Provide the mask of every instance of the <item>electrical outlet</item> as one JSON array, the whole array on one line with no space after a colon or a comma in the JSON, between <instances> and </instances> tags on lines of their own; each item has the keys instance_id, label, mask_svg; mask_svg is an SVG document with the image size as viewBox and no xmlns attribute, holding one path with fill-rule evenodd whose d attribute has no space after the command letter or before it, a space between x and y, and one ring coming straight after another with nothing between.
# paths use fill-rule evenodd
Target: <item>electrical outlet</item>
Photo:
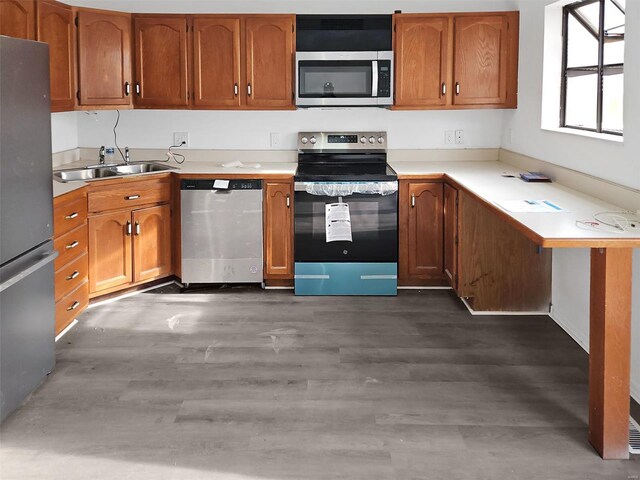
<instances>
[{"instance_id":1,"label":"electrical outlet","mask_svg":"<svg viewBox=\"0 0 640 480\"><path fill-rule=\"evenodd\" d=\"M189 133L187 132L174 132L173 137L173 145L177 146L188 147L189 145Z\"/></svg>"},{"instance_id":2,"label":"electrical outlet","mask_svg":"<svg viewBox=\"0 0 640 480\"><path fill-rule=\"evenodd\" d=\"M271 148L279 148L281 145L281 134L278 132L274 132L270 133L270 144Z\"/></svg>"},{"instance_id":3,"label":"electrical outlet","mask_svg":"<svg viewBox=\"0 0 640 480\"><path fill-rule=\"evenodd\" d=\"M465 142L464 135L464 131L462 130L456 130L455 133L455 143L459 145L464 144Z\"/></svg>"},{"instance_id":4,"label":"electrical outlet","mask_svg":"<svg viewBox=\"0 0 640 480\"><path fill-rule=\"evenodd\" d=\"M448 131L445 131L445 144L450 145L450 144L454 144L454 131L450 130L446 130Z\"/></svg>"}]
</instances>

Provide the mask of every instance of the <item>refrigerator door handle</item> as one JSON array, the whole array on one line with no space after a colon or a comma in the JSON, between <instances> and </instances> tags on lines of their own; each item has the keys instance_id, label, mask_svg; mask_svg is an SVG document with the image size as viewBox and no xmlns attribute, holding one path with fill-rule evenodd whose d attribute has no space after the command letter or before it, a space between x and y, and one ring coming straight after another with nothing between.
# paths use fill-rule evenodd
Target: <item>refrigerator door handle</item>
<instances>
[{"instance_id":1,"label":"refrigerator door handle","mask_svg":"<svg viewBox=\"0 0 640 480\"><path fill-rule=\"evenodd\" d=\"M18 273L12 277L4 281L0 285L0 293L15 284L19 282L28 276L54 260L58 257L58 251L53 251L48 254L30 266Z\"/></svg>"}]
</instances>

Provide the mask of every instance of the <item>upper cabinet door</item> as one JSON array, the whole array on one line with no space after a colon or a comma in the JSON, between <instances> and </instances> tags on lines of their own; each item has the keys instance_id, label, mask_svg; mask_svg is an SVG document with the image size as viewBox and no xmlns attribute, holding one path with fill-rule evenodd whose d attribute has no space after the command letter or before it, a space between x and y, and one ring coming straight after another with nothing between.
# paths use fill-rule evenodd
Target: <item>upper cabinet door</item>
<instances>
[{"instance_id":1,"label":"upper cabinet door","mask_svg":"<svg viewBox=\"0 0 640 480\"><path fill-rule=\"evenodd\" d=\"M36 33L35 2L32 0L0 0L0 35L5 35L11 37L36 40Z\"/></svg>"},{"instance_id":2,"label":"upper cabinet door","mask_svg":"<svg viewBox=\"0 0 640 480\"><path fill-rule=\"evenodd\" d=\"M241 66L240 47L241 37L240 18L216 17L195 18L193 25L194 92L194 99L193 104L197 107L232 107L241 105L240 82L240 72Z\"/></svg>"},{"instance_id":3,"label":"upper cabinet door","mask_svg":"<svg viewBox=\"0 0 640 480\"><path fill-rule=\"evenodd\" d=\"M454 53L454 85L455 93L453 101L455 105L502 105L507 103L507 91L509 63L509 17L506 13L493 15L465 16L455 16L454 21L455 48Z\"/></svg>"},{"instance_id":4,"label":"upper cabinet door","mask_svg":"<svg viewBox=\"0 0 640 480\"><path fill-rule=\"evenodd\" d=\"M294 17L290 15L268 15L247 18L245 26L246 42L246 85L247 105L251 107L261 107L284 108L293 106L293 90L292 86L293 56Z\"/></svg>"},{"instance_id":5,"label":"upper cabinet door","mask_svg":"<svg viewBox=\"0 0 640 480\"><path fill-rule=\"evenodd\" d=\"M39 41L48 43L50 54L50 85L51 107L52 111L74 110L75 101L75 38L73 13L71 7L60 3L40 0L37 6L37 37Z\"/></svg>"},{"instance_id":6,"label":"upper cabinet door","mask_svg":"<svg viewBox=\"0 0 640 480\"><path fill-rule=\"evenodd\" d=\"M136 105L142 107L188 107L187 32L187 18L183 16L158 16L148 17L135 17L136 84L133 89L136 93Z\"/></svg>"},{"instance_id":7,"label":"upper cabinet door","mask_svg":"<svg viewBox=\"0 0 640 480\"><path fill-rule=\"evenodd\" d=\"M449 29L450 16L418 15L400 15L395 16L395 29L396 95L395 106L442 106L446 105L451 86L447 84L448 73Z\"/></svg>"},{"instance_id":8,"label":"upper cabinet door","mask_svg":"<svg viewBox=\"0 0 640 480\"><path fill-rule=\"evenodd\" d=\"M103 105L130 105L133 88L131 74L131 22L129 14L115 12L109 13L79 10L78 15L79 87L79 104L96 106Z\"/></svg>"}]
</instances>

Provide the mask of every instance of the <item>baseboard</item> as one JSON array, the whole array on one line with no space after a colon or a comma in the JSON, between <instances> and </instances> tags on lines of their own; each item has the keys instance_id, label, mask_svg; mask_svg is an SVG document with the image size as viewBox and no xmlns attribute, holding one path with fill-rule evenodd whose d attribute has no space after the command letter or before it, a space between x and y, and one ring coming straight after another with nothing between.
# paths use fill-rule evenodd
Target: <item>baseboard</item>
<instances>
[{"instance_id":1,"label":"baseboard","mask_svg":"<svg viewBox=\"0 0 640 480\"><path fill-rule=\"evenodd\" d=\"M452 287L448 286L398 286L397 289L400 290L452 290Z\"/></svg>"},{"instance_id":2,"label":"baseboard","mask_svg":"<svg viewBox=\"0 0 640 480\"><path fill-rule=\"evenodd\" d=\"M476 311L473 309L465 298L461 297L462 302L471 314L475 316L485 316L490 315L494 316L498 315L511 316L549 316L549 312L527 311Z\"/></svg>"}]
</instances>

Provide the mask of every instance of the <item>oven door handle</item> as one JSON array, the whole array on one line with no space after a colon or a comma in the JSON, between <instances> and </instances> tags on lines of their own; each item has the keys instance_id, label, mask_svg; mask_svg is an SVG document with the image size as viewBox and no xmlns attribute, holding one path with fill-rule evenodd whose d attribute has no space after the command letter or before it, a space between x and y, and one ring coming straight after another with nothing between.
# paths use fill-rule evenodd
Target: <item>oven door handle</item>
<instances>
[{"instance_id":1,"label":"oven door handle","mask_svg":"<svg viewBox=\"0 0 640 480\"><path fill-rule=\"evenodd\" d=\"M374 97L378 97L378 77L379 73L378 66L378 62L379 61L376 60L372 61L372 92L371 96Z\"/></svg>"}]
</instances>

